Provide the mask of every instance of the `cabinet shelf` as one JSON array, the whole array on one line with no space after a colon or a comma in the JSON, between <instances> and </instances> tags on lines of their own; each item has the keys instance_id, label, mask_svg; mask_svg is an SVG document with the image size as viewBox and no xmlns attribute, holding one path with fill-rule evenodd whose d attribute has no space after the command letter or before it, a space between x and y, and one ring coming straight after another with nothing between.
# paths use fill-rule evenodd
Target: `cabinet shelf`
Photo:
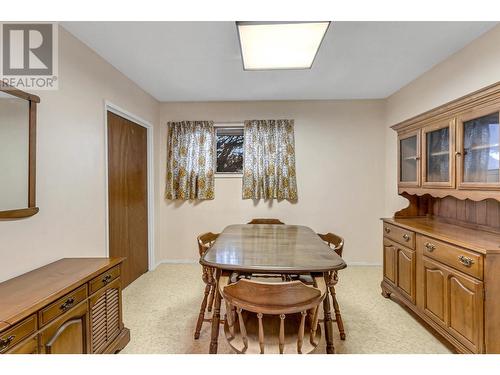
<instances>
[{"instance_id":1,"label":"cabinet shelf","mask_svg":"<svg viewBox=\"0 0 500 375\"><path fill-rule=\"evenodd\" d=\"M449 155L449 151L441 151L439 152L434 152L429 154L429 156L434 157L438 156L442 156Z\"/></svg>"},{"instance_id":2,"label":"cabinet shelf","mask_svg":"<svg viewBox=\"0 0 500 375\"><path fill-rule=\"evenodd\" d=\"M465 151L472 151L488 149L493 148L498 148L499 146L499 144L497 143L495 144L490 144L474 146L469 148L465 148Z\"/></svg>"}]
</instances>

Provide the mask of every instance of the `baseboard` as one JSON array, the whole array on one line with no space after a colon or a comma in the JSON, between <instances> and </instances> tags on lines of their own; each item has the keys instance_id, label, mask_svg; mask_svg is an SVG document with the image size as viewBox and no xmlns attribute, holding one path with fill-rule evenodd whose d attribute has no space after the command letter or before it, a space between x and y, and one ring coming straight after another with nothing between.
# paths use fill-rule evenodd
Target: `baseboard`
<instances>
[{"instance_id":1,"label":"baseboard","mask_svg":"<svg viewBox=\"0 0 500 375\"><path fill-rule=\"evenodd\" d=\"M348 266L374 266L381 267L382 265L382 263L374 262L376 263L368 262L346 262Z\"/></svg>"}]
</instances>

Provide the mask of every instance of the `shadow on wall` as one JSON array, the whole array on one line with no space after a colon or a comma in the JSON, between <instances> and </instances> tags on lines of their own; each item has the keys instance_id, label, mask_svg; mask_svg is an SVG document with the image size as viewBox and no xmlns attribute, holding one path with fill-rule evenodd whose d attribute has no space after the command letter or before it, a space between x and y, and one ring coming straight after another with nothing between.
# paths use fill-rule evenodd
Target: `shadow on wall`
<instances>
[{"instance_id":1,"label":"shadow on wall","mask_svg":"<svg viewBox=\"0 0 500 375\"><path fill-rule=\"evenodd\" d=\"M168 206L172 206L177 209L186 204L188 204L195 207L207 201L208 200L178 200L180 199L172 200L164 198ZM264 204L267 204L268 208L272 208L274 203L275 202L280 203L286 201L293 205L298 204L298 199L293 200L283 199L252 199L254 207L258 206L260 202L264 201Z\"/></svg>"},{"instance_id":2,"label":"shadow on wall","mask_svg":"<svg viewBox=\"0 0 500 375\"><path fill-rule=\"evenodd\" d=\"M177 209L186 204L188 204L194 207L195 207L207 201L208 200L200 200L196 199L190 200L179 200L181 199L172 200L164 198L168 206L172 206Z\"/></svg>"},{"instance_id":3,"label":"shadow on wall","mask_svg":"<svg viewBox=\"0 0 500 375\"><path fill-rule=\"evenodd\" d=\"M287 201L292 204L296 204L298 203L298 199L291 200L287 199L252 199L254 207L256 207L260 204L258 203L262 201L270 208L274 207L273 206L273 202L282 203L280 202Z\"/></svg>"}]
</instances>

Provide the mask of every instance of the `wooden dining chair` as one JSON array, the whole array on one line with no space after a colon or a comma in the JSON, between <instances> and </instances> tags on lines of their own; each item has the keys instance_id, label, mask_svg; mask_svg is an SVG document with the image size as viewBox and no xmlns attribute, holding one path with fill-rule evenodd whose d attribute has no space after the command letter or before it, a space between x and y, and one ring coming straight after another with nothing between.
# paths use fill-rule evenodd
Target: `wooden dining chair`
<instances>
[{"instance_id":1,"label":"wooden dining chair","mask_svg":"<svg viewBox=\"0 0 500 375\"><path fill-rule=\"evenodd\" d=\"M212 267L202 266L202 279L205 284L204 296L202 301L194 335L195 340L199 338L201 329L203 322L211 322L211 319L205 318L206 310L211 313L216 290L215 271ZM219 234L208 232L197 237L197 242L199 250L200 259L212 245L218 237Z\"/></svg>"},{"instance_id":2,"label":"wooden dining chair","mask_svg":"<svg viewBox=\"0 0 500 375\"><path fill-rule=\"evenodd\" d=\"M339 330L341 340L345 340L346 336L341 315L339 305L336 297L335 286L338 282L338 272L334 271L329 273L329 281L327 286L329 289L332 297L333 305L335 313L335 320ZM344 242L343 238L333 233L327 233L325 234L318 234L318 235L336 254L342 257L343 252Z\"/></svg>"},{"instance_id":3,"label":"wooden dining chair","mask_svg":"<svg viewBox=\"0 0 500 375\"><path fill-rule=\"evenodd\" d=\"M286 223L281 222L279 219L269 218L255 218L246 224L280 224L284 225Z\"/></svg>"},{"instance_id":4,"label":"wooden dining chair","mask_svg":"<svg viewBox=\"0 0 500 375\"><path fill-rule=\"evenodd\" d=\"M222 276L219 281L219 291L226 304L226 314L224 328L226 338L231 348L237 353L243 354L247 353L258 354L270 353L275 354L291 353L298 354L314 352L321 338L321 329L318 323L320 305L326 295L326 285L323 277L315 278L314 286L307 286L299 281L282 282L278 281L273 282L242 279L230 285L230 276Z\"/></svg>"}]
</instances>

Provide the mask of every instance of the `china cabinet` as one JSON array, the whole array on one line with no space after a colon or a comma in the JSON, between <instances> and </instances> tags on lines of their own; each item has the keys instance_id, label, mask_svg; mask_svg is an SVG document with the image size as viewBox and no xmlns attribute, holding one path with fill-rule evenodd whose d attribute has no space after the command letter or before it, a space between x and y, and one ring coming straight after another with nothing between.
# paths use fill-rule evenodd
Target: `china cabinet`
<instances>
[{"instance_id":1,"label":"china cabinet","mask_svg":"<svg viewBox=\"0 0 500 375\"><path fill-rule=\"evenodd\" d=\"M383 297L396 299L414 312L460 353L500 353L500 243L500 171L499 160L500 128L500 82L393 126L398 134L398 193L409 201L409 206L395 213L393 218L383 218L383 279L381 285Z\"/></svg>"}]
</instances>

